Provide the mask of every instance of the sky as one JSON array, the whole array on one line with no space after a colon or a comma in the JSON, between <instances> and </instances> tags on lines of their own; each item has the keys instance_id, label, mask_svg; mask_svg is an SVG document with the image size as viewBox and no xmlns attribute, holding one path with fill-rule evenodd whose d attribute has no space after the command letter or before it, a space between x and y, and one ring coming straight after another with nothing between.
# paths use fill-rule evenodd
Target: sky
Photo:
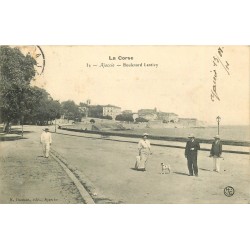
<instances>
[{"instance_id":1,"label":"sky","mask_svg":"<svg viewBox=\"0 0 250 250\"><path fill-rule=\"evenodd\" d=\"M223 54L219 54L219 46L41 46L45 59L45 65L44 72L37 76L32 84L47 90L55 100L63 101L68 100L73 100L78 104L90 99L92 104L112 104L120 107L124 110L128 109L135 112L142 108L156 108L161 111L177 113L180 117L196 118L211 124L216 124L216 116L221 116L221 125L249 125L249 46L220 46ZM211 101L211 91L216 84L216 92L220 100ZM123 67L123 63L130 64L142 64L142 67ZM118 56L134 58L128 59L119 60ZM102 67L102 63L108 64L112 67ZM216 79L214 84L213 77L216 70ZM218 58L214 65L213 57ZM116 61L109 59L115 57Z\"/></svg>"}]
</instances>

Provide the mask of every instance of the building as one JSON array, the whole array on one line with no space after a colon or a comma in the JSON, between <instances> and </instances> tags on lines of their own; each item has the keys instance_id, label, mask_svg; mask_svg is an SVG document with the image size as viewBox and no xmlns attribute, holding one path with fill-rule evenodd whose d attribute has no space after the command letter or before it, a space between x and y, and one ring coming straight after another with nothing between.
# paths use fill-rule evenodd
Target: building
<instances>
[{"instance_id":1,"label":"building","mask_svg":"<svg viewBox=\"0 0 250 250\"><path fill-rule=\"evenodd\" d=\"M178 122L179 118L177 114L173 113L162 112L158 112L157 114L157 118L160 120L161 120L165 122L171 122L175 123Z\"/></svg>"},{"instance_id":2,"label":"building","mask_svg":"<svg viewBox=\"0 0 250 250\"><path fill-rule=\"evenodd\" d=\"M125 110L121 112L123 113L121 114L132 114L133 113L132 110Z\"/></svg>"},{"instance_id":3,"label":"building","mask_svg":"<svg viewBox=\"0 0 250 250\"><path fill-rule=\"evenodd\" d=\"M79 112L81 113L83 117L87 117L88 115L88 107L86 106L81 106L79 107L78 108Z\"/></svg>"},{"instance_id":4,"label":"building","mask_svg":"<svg viewBox=\"0 0 250 250\"><path fill-rule=\"evenodd\" d=\"M138 116L142 118L146 119L150 121L158 120L168 122L174 122L174 123L178 122L178 115L174 113L161 112L160 110L158 113L156 108L154 109L142 109L138 111Z\"/></svg>"},{"instance_id":5,"label":"building","mask_svg":"<svg viewBox=\"0 0 250 250\"><path fill-rule=\"evenodd\" d=\"M157 110L156 108L154 109L142 109L138 110L138 117L146 119L150 121L158 119L157 118Z\"/></svg>"},{"instance_id":6,"label":"building","mask_svg":"<svg viewBox=\"0 0 250 250\"><path fill-rule=\"evenodd\" d=\"M109 105L104 105L103 108L103 116L111 116L114 120L116 116L120 114L121 114L121 107L116 106L108 104Z\"/></svg>"}]
</instances>

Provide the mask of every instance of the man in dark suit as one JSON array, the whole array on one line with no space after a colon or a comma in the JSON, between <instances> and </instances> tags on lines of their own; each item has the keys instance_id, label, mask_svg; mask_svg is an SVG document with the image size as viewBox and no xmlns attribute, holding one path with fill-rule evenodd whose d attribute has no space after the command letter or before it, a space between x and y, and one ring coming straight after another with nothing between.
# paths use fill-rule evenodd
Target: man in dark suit
<instances>
[{"instance_id":1,"label":"man in dark suit","mask_svg":"<svg viewBox=\"0 0 250 250\"><path fill-rule=\"evenodd\" d=\"M192 134L188 136L189 139L186 144L185 152L185 156L187 159L187 163L189 172L189 176L193 176L194 174L197 178L198 177L198 173L197 158L198 151L200 148L199 142L196 140L193 134Z\"/></svg>"}]
</instances>

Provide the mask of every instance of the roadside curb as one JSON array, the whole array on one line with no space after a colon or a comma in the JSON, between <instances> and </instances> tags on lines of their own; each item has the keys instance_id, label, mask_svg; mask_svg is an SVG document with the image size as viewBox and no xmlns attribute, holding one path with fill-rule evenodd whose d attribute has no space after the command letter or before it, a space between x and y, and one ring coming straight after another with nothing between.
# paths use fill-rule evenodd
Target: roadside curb
<instances>
[{"instance_id":1,"label":"roadside curb","mask_svg":"<svg viewBox=\"0 0 250 250\"><path fill-rule=\"evenodd\" d=\"M120 139L112 138L112 136L108 136L100 135L102 136L98 138L96 137L86 136L80 135L82 134L76 135L69 134L57 132L56 134L79 137L89 138L93 138L103 140L119 142L127 143L138 144L138 142L133 141L126 139L122 140ZM151 143L152 146L164 147L177 148L181 149L185 149L185 146L171 145L167 144L163 144L152 142ZM249 150L245 151L239 151L233 150L223 149L223 153L241 154L248 155L250 154L250 152ZM206 148L201 148L200 151L205 151L210 152L210 149ZM119 135L115 136L118 137L119 137ZM236 146L235 146L236 148L238 147ZM250 147L245 147L248 148ZM73 132L75 132L74 130Z\"/></svg>"},{"instance_id":2,"label":"roadside curb","mask_svg":"<svg viewBox=\"0 0 250 250\"><path fill-rule=\"evenodd\" d=\"M68 163L68 161L56 151L52 148L51 149L51 156L58 162L68 175L74 183L79 191L83 199L86 203L87 204L119 204L124 203L120 200L116 200L107 198L103 192L97 188L95 186L85 175L74 166Z\"/></svg>"},{"instance_id":3,"label":"roadside curb","mask_svg":"<svg viewBox=\"0 0 250 250\"><path fill-rule=\"evenodd\" d=\"M51 150L51 156L57 161L67 174L76 186L80 193L83 199L86 204L95 204L95 203L91 196L81 183L73 173L67 166L67 162L66 164L65 160L61 159L60 158L56 152L55 150Z\"/></svg>"}]
</instances>

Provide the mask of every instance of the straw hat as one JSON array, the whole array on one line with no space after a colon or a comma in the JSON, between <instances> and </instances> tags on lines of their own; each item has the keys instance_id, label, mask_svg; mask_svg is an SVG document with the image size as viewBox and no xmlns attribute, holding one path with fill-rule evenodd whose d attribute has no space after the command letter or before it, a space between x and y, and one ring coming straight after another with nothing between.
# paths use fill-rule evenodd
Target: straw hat
<instances>
[{"instance_id":1,"label":"straw hat","mask_svg":"<svg viewBox=\"0 0 250 250\"><path fill-rule=\"evenodd\" d=\"M148 136L149 134L148 133L144 133L143 136L144 138L144 136Z\"/></svg>"},{"instance_id":2,"label":"straw hat","mask_svg":"<svg viewBox=\"0 0 250 250\"><path fill-rule=\"evenodd\" d=\"M188 138L195 138L194 134L189 134Z\"/></svg>"},{"instance_id":3,"label":"straw hat","mask_svg":"<svg viewBox=\"0 0 250 250\"><path fill-rule=\"evenodd\" d=\"M220 139L220 137L221 136L217 135L213 137L216 138Z\"/></svg>"}]
</instances>

